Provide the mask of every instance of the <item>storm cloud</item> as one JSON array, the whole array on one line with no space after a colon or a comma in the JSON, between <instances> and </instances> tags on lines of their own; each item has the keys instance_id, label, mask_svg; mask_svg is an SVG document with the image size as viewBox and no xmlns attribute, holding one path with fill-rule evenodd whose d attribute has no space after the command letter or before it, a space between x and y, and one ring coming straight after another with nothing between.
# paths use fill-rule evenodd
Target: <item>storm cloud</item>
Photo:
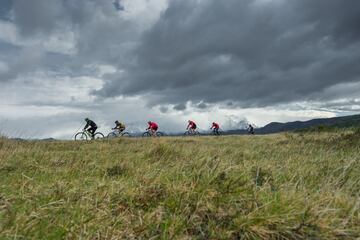
<instances>
[{"instance_id":1,"label":"storm cloud","mask_svg":"<svg viewBox=\"0 0 360 240\"><path fill-rule=\"evenodd\" d=\"M154 104L175 104L175 109L183 110L182 106L188 101L195 102L214 103L232 101L243 107L268 106L288 102L320 99L326 90L338 84L359 82L360 78L360 2L356 0L343 1L335 0L303 0L299 1L267 0L233 0L219 1L215 0L199 1L191 0L185 1L175 0L169 2L169 6L153 27L143 34L139 45L132 53L128 61L120 66L125 72L119 76L113 76L97 94L104 97L127 95L152 94L150 101Z\"/></svg>"}]
</instances>

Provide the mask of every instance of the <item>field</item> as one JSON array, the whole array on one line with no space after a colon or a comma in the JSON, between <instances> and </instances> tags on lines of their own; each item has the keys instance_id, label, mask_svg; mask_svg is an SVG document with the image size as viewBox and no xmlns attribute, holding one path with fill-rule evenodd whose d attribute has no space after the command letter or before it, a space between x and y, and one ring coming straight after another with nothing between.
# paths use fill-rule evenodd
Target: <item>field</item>
<instances>
[{"instance_id":1,"label":"field","mask_svg":"<svg viewBox=\"0 0 360 240\"><path fill-rule=\"evenodd\" d=\"M350 129L327 132L289 133L264 136L239 136L182 138L170 137L154 139L117 139L109 141L79 142L65 141L20 141L0 139L0 239L355 239L360 237L360 132Z\"/></svg>"}]
</instances>

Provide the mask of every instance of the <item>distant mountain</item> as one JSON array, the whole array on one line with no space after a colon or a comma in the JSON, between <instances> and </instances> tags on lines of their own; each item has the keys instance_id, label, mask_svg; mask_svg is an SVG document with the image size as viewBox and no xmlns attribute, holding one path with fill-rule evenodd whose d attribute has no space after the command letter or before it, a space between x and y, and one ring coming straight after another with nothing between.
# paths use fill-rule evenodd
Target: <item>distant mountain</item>
<instances>
[{"instance_id":1,"label":"distant mountain","mask_svg":"<svg viewBox=\"0 0 360 240\"><path fill-rule=\"evenodd\" d=\"M318 126L326 126L343 127L360 126L360 115L353 115L351 116L337 117L331 118L327 118L315 119L307 121L298 121L285 123L273 122L261 128L257 128L254 133L261 134L268 134L282 132L298 130L305 129ZM238 130L230 130L225 132L225 134L247 134L247 130L240 129Z\"/></svg>"},{"instance_id":2,"label":"distant mountain","mask_svg":"<svg viewBox=\"0 0 360 240\"><path fill-rule=\"evenodd\" d=\"M52 138L46 138L42 139L39 140L43 141L56 141L56 139Z\"/></svg>"}]
</instances>

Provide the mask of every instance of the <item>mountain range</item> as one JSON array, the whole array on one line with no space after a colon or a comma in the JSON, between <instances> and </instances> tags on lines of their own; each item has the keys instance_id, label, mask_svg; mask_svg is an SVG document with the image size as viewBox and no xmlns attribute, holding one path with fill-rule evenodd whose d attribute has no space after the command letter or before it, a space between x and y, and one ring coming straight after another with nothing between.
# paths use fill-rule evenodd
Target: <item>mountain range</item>
<instances>
[{"instance_id":1,"label":"mountain range","mask_svg":"<svg viewBox=\"0 0 360 240\"><path fill-rule=\"evenodd\" d=\"M284 123L274 122L270 123L263 127L255 129L255 134L269 134L289 131L293 131L298 130L307 129L320 126L337 127L347 127L360 126L360 115L352 115L350 116L337 117L329 118L325 118L315 119L307 121L297 121ZM225 132L225 134L247 134L247 131L243 129L238 129L236 130L230 130Z\"/></svg>"}]
</instances>

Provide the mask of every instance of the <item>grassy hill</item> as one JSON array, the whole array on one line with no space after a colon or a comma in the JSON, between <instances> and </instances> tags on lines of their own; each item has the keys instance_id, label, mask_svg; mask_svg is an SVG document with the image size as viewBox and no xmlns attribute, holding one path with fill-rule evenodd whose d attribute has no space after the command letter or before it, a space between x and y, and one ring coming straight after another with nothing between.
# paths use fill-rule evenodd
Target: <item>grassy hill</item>
<instances>
[{"instance_id":1,"label":"grassy hill","mask_svg":"<svg viewBox=\"0 0 360 240\"><path fill-rule=\"evenodd\" d=\"M320 133L290 133L262 136L244 136L144 139L116 139L112 141L88 142L55 141L51 142L0 140L0 239L218 239L354 239L360 237L360 133L352 130L343 130L338 132Z\"/></svg>"}]
</instances>

